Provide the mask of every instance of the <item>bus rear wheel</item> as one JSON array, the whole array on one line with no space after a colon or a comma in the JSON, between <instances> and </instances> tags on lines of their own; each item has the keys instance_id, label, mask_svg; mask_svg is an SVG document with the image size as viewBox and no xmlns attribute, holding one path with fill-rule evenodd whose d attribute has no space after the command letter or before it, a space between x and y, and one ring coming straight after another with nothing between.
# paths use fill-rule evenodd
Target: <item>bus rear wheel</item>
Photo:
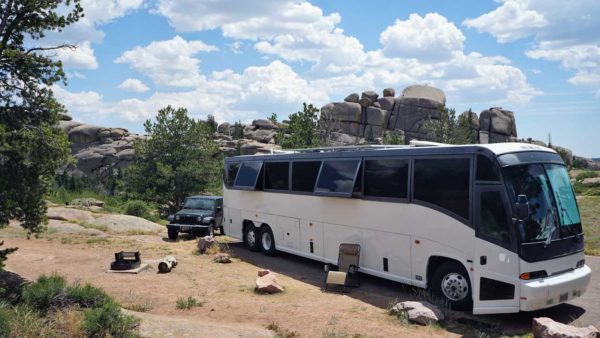
<instances>
[{"instance_id":1,"label":"bus rear wheel","mask_svg":"<svg viewBox=\"0 0 600 338\"><path fill-rule=\"evenodd\" d=\"M468 274L462 265L456 262L445 262L436 269L433 275L431 283L431 291L435 297L439 297L448 304L450 308L457 310L467 310L472 308L472 290Z\"/></svg>"},{"instance_id":2,"label":"bus rear wheel","mask_svg":"<svg viewBox=\"0 0 600 338\"><path fill-rule=\"evenodd\" d=\"M249 224L245 227L244 234L244 241L247 247L252 251L259 251L260 247L258 238L259 238L258 232L256 228L253 224Z\"/></svg>"},{"instance_id":3,"label":"bus rear wheel","mask_svg":"<svg viewBox=\"0 0 600 338\"><path fill-rule=\"evenodd\" d=\"M274 237L272 231L268 225L262 225L260 233L260 248L263 253L268 256L274 256L276 253L276 249Z\"/></svg>"}]
</instances>

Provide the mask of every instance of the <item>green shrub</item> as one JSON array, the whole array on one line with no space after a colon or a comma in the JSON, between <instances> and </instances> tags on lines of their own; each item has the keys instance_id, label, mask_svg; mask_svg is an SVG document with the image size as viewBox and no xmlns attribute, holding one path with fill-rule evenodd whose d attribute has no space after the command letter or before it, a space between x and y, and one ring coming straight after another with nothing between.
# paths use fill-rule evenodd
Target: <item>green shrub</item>
<instances>
[{"instance_id":1,"label":"green shrub","mask_svg":"<svg viewBox=\"0 0 600 338\"><path fill-rule=\"evenodd\" d=\"M198 300L193 297L189 296L187 299L182 297L178 298L176 303L176 307L177 309L188 310L194 307L201 307L203 306L203 302Z\"/></svg>"},{"instance_id":2,"label":"green shrub","mask_svg":"<svg viewBox=\"0 0 600 338\"><path fill-rule=\"evenodd\" d=\"M64 278L56 275L49 276L42 275L33 283L25 287L22 292L22 299L24 303L43 313L47 312L49 308L63 303L65 299L65 292L66 282Z\"/></svg>"},{"instance_id":3,"label":"green shrub","mask_svg":"<svg viewBox=\"0 0 600 338\"><path fill-rule=\"evenodd\" d=\"M1 309L0 307L0 337L8 337L10 334L10 324L9 320L13 317L8 309L2 307Z\"/></svg>"},{"instance_id":4,"label":"green shrub","mask_svg":"<svg viewBox=\"0 0 600 338\"><path fill-rule=\"evenodd\" d=\"M596 177L598 176L598 172L589 170L583 172L578 174L576 177L576 181L580 182L587 178L591 178Z\"/></svg>"},{"instance_id":5,"label":"green shrub","mask_svg":"<svg viewBox=\"0 0 600 338\"><path fill-rule=\"evenodd\" d=\"M80 307L89 308L94 308L101 307L107 303L111 302L111 298L101 289L93 286L89 284L82 285L77 285L67 288L66 294L67 298L70 303L78 304Z\"/></svg>"},{"instance_id":6,"label":"green shrub","mask_svg":"<svg viewBox=\"0 0 600 338\"><path fill-rule=\"evenodd\" d=\"M125 214L144 218L148 217L149 213L149 208L145 202L138 200L131 200L126 203L125 208Z\"/></svg>"},{"instance_id":7,"label":"green shrub","mask_svg":"<svg viewBox=\"0 0 600 338\"><path fill-rule=\"evenodd\" d=\"M120 337L139 337L135 330L139 322L138 320L131 316L122 314L120 307L115 302L108 302L101 307L92 309L85 310L82 327L88 337L104 337L109 336L117 338Z\"/></svg>"}]
</instances>

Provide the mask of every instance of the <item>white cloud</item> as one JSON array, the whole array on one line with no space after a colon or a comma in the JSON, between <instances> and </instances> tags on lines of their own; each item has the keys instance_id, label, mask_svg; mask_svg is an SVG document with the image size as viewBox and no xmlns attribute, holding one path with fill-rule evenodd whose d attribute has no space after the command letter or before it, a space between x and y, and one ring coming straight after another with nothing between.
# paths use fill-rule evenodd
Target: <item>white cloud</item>
<instances>
[{"instance_id":1,"label":"white cloud","mask_svg":"<svg viewBox=\"0 0 600 338\"><path fill-rule=\"evenodd\" d=\"M73 49L67 48L57 50L55 58L59 59L62 61L65 68L76 69L98 69L98 63L94 54L94 50L93 50L89 41L83 41L80 45Z\"/></svg>"},{"instance_id":2,"label":"white cloud","mask_svg":"<svg viewBox=\"0 0 600 338\"><path fill-rule=\"evenodd\" d=\"M205 44L201 41L187 41L176 35L173 39L162 41L155 41L144 47L137 46L131 50L125 52L114 61L117 63L127 63L136 70L150 77L156 84L175 87L191 87L196 85L202 81L199 68L200 60L192 56L201 52L210 52L218 50L217 47Z\"/></svg>"},{"instance_id":3,"label":"white cloud","mask_svg":"<svg viewBox=\"0 0 600 338\"><path fill-rule=\"evenodd\" d=\"M124 122L138 122L154 117L159 109L168 105L187 108L190 114L197 118L205 118L208 113L215 115L217 121L233 121L238 120L247 121L267 115L267 112L280 112L287 113L298 110L303 102L312 102L319 106L331 100L326 94L315 89L313 84L303 79L288 66L279 61L274 61L265 66L254 66L246 68L242 73L236 73L230 70L215 72L208 77L200 77L196 87L187 91L165 92L156 92L146 99L127 99L115 102L105 102L100 94L93 92L72 93L58 86L54 88L57 99L64 104L76 119L80 117L97 119L117 116Z\"/></svg>"},{"instance_id":4,"label":"white cloud","mask_svg":"<svg viewBox=\"0 0 600 338\"><path fill-rule=\"evenodd\" d=\"M388 27L380 36L380 41L383 46L383 51L385 55L390 57L417 58L421 60L438 61L448 60L452 57L452 53L456 51L462 51L465 38L461 31L444 17L436 13L429 13L422 17L417 14L411 14L408 20L402 21L397 19L394 25Z\"/></svg>"},{"instance_id":5,"label":"white cloud","mask_svg":"<svg viewBox=\"0 0 600 338\"><path fill-rule=\"evenodd\" d=\"M220 28L224 36L238 40L248 40L255 41L255 49L261 53L280 57L287 61L308 61L313 63L315 74L322 71L331 72L352 71L356 70L356 64L361 62L364 57L363 46L356 38L345 35L342 29L336 26L342 20L338 13L325 15L321 9L305 1L293 1L271 0L256 1L238 0L223 2L207 0L160 0L155 11L167 17L172 26L181 31L199 31Z\"/></svg>"},{"instance_id":6,"label":"white cloud","mask_svg":"<svg viewBox=\"0 0 600 338\"><path fill-rule=\"evenodd\" d=\"M503 4L492 12L484 14L474 19L467 19L462 23L469 28L476 28L478 31L490 33L502 43L510 42L530 35L534 33L540 28L546 26L548 22L545 17L534 9L529 9L528 5L532 2L527 0L503 0Z\"/></svg>"},{"instance_id":7,"label":"white cloud","mask_svg":"<svg viewBox=\"0 0 600 338\"><path fill-rule=\"evenodd\" d=\"M600 82L596 80L600 77L600 37L597 33L600 29L600 22L594 14L600 13L600 2L595 0L582 0L566 3L558 1L532 0L521 1L513 0L504 0L498 8L477 18L464 21L465 25L476 28L480 31L490 33L500 42L508 42L523 38L532 37L533 41L532 47L525 52L529 58L558 62L566 69L576 72L568 81L573 84L590 86L594 91L600 90Z\"/></svg>"},{"instance_id":8,"label":"white cloud","mask_svg":"<svg viewBox=\"0 0 600 338\"><path fill-rule=\"evenodd\" d=\"M141 93L148 91L149 89L143 82L137 79L128 78L119 85L118 88L127 91Z\"/></svg>"}]
</instances>

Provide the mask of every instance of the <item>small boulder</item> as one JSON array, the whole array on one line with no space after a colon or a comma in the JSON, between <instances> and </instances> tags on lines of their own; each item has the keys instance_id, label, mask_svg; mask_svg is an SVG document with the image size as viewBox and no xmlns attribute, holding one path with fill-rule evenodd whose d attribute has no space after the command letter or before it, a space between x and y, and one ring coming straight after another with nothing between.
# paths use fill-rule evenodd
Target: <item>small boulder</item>
<instances>
[{"instance_id":1,"label":"small boulder","mask_svg":"<svg viewBox=\"0 0 600 338\"><path fill-rule=\"evenodd\" d=\"M217 263L228 264L226 263L231 263L231 259L228 253L218 253L213 257L213 261Z\"/></svg>"},{"instance_id":2,"label":"small boulder","mask_svg":"<svg viewBox=\"0 0 600 338\"><path fill-rule=\"evenodd\" d=\"M252 125L259 129L277 129L278 127L275 123L270 120L266 119L257 119L259 120L254 120L252 123Z\"/></svg>"},{"instance_id":3,"label":"small boulder","mask_svg":"<svg viewBox=\"0 0 600 338\"><path fill-rule=\"evenodd\" d=\"M361 98L367 98L372 102L378 101L377 100L379 96L375 91L364 91L366 92L362 92Z\"/></svg>"},{"instance_id":4,"label":"small boulder","mask_svg":"<svg viewBox=\"0 0 600 338\"><path fill-rule=\"evenodd\" d=\"M259 276L257 277L262 277L270 273L271 273L271 271L267 269L265 270L259 270L257 274Z\"/></svg>"},{"instance_id":5,"label":"small boulder","mask_svg":"<svg viewBox=\"0 0 600 338\"><path fill-rule=\"evenodd\" d=\"M378 102L374 102L373 105L373 107L380 108L381 108L381 104Z\"/></svg>"},{"instance_id":6,"label":"small boulder","mask_svg":"<svg viewBox=\"0 0 600 338\"><path fill-rule=\"evenodd\" d=\"M440 311L438 307L428 302L407 301L398 303L390 310L390 314L397 315L401 313L406 312L408 320L416 323L421 325L425 325L434 324L445 319L444 314Z\"/></svg>"},{"instance_id":7,"label":"small boulder","mask_svg":"<svg viewBox=\"0 0 600 338\"><path fill-rule=\"evenodd\" d=\"M102 208L104 206L104 202L103 201L92 198L77 198L79 199L75 199L70 202L71 205L76 205L86 207L98 207Z\"/></svg>"},{"instance_id":8,"label":"small boulder","mask_svg":"<svg viewBox=\"0 0 600 338\"><path fill-rule=\"evenodd\" d=\"M366 97L364 97L359 100L360 107L366 108L372 105L373 103L374 102L370 99Z\"/></svg>"},{"instance_id":9,"label":"small boulder","mask_svg":"<svg viewBox=\"0 0 600 338\"><path fill-rule=\"evenodd\" d=\"M533 318L533 334L535 338L600 338L600 331L592 325L586 327L580 328L556 322L549 318L545 317Z\"/></svg>"},{"instance_id":10,"label":"small boulder","mask_svg":"<svg viewBox=\"0 0 600 338\"><path fill-rule=\"evenodd\" d=\"M395 89L393 88L385 88L383 91L383 97L395 97Z\"/></svg>"},{"instance_id":11,"label":"small boulder","mask_svg":"<svg viewBox=\"0 0 600 338\"><path fill-rule=\"evenodd\" d=\"M358 103L359 101L359 95L356 93L352 93L348 95L344 100L346 102Z\"/></svg>"},{"instance_id":12,"label":"small boulder","mask_svg":"<svg viewBox=\"0 0 600 338\"><path fill-rule=\"evenodd\" d=\"M204 254L207 250L216 244L216 243L215 239L211 236L204 236L206 237L199 238L197 245L198 250L200 254Z\"/></svg>"},{"instance_id":13,"label":"small boulder","mask_svg":"<svg viewBox=\"0 0 600 338\"><path fill-rule=\"evenodd\" d=\"M225 122L218 125L217 130L219 133L227 134L229 133L230 125L231 127L230 123L226 122Z\"/></svg>"},{"instance_id":14,"label":"small boulder","mask_svg":"<svg viewBox=\"0 0 600 338\"><path fill-rule=\"evenodd\" d=\"M596 186L600 186L600 177L590 177L592 178L587 178L583 179L581 183L585 186L590 187Z\"/></svg>"},{"instance_id":15,"label":"small boulder","mask_svg":"<svg viewBox=\"0 0 600 338\"><path fill-rule=\"evenodd\" d=\"M276 274L269 271L266 275L260 276L256 280L256 288L258 292L271 294L283 292L284 290L283 286L278 282Z\"/></svg>"}]
</instances>

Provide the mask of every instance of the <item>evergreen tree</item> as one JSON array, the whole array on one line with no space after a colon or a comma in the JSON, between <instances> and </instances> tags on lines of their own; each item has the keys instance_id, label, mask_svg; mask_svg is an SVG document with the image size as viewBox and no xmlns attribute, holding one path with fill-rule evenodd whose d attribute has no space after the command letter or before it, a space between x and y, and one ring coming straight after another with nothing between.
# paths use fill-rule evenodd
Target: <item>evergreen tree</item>
<instances>
[{"instance_id":1,"label":"evergreen tree","mask_svg":"<svg viewBox=\"0 0 600 338\"><path fill-rule=\"evenodd\" d=\"M303 103L303 110L289 115L289 125L286 130L279 129L275 139L277 144L281 145L285 149L293 149L317 147L322 144L317 132L318 122L319 115L318 117L319 110L311 104ZM288 133L288 137L284 136L284 133Z\"/></svg>"},{"instance_id":2,"label":"evergreen tree","mask_svg":"<svg viewBox=\"0 0 600 338\"><path fill-rule=\"evenodd\" d=\"M201 193L213 189L219 189L221 160L217 143L213 140L211 131L206 122L194 120L188 116L185 108L175 109L170 106L159 110L155 123L148 119L144 125L148 138L135 143L134 163L125 170L125 187L136 198L162 205L168 204L170 213L175 210L186 196Z\"/></svg>"},{"instance_id":3,"label":"evergreen tree","mask_svg":"<svg viewBox=\"0 0 600 338\"><path fill-rule=\"evenodd\" d=\"M57 127L60 114L65 112L64 107L57 102L51 90L53 84L66 81L61 62L49 57L48 51L74 47L69 45L47 46L40 46L39 41L48 31L60 31L65 27L74 23L83 15L79 0L1 0L0 5L0 226L5 226L9 219L17 219L29 233L37 234L45 228L41 225L46 222L46 208L43 197L49 190L57 169L64 164L69 154L67 137L63 131Z\"/></svg>"},{"instance_id":4,"label":"evergreen tree","mask_svg":"<svg viewBox=\"0 0 600 338\"><path fill-rule=\"evenodd\" d=\"M438 115L438 119L429 118L422 123L422 128L427 131L429 140L436 142L450 144L469 144L476 143L476 136L470 126L470 118L463 114L457 117L454 109L450 109L440 108Z\"/></svg>"}]
</instances>

